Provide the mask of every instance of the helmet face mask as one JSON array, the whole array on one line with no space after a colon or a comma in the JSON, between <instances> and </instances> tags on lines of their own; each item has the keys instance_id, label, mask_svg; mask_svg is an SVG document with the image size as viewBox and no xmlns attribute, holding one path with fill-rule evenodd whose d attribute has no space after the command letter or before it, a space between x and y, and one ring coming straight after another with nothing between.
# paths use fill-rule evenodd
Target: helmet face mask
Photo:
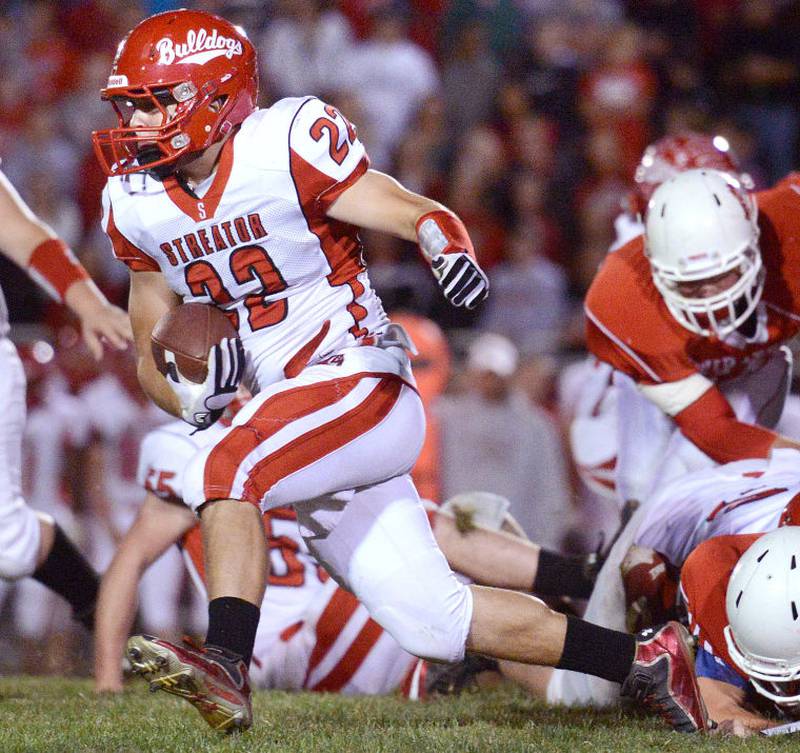
<instances>
[{"instance_id":1,"label":"helmet face mask","mask_svg":"<svg viewBox=\"0 0 800 753\"><path fill-rule=\"evenodd\" d=\"M255 50L242 31L221 18L199 11L180 10L151 16L133 29L120 45L108 83L101 96L112 104L118 116L118 127L94 132L92 136L95 152L102 167L108 176L150 171L161 177L175 170L183 162L225 138L255 109L258 87ZM162 113L161 125L131 125L131 118L136 110L151 112L157 109Z\"/></svg>"},{"instance_id":2,"label":"helmet face mask","mask_svg":"<svg viewBox=\"0 0 800 753\"><path fill-rule=\"evenodd\" d=\"M759 232L756 208L752 198L735 178L721 171L700 169L683 172L659 186L649 202L645 229L646 250L654 284L673 318L683 327L700 336L724 338L746 322L756 309L763 291L765 274L758 245ZM722 277L728 282L724 287L714 286L714 280Z\"/></svg>"},{"instance_id":3,"label":"helmet face mask","mask_svg":"<svg viewBox=\"0 0 800 753\"><path fill-rule=\"evenodd\" d=\"M756 691L793 715L800 714L800 600L800 528L785 525L762 536L741 556L730 577L726 597L726 610L729 624L723 630L731 659L749 678Z\"/></svg>"}]
</instances>

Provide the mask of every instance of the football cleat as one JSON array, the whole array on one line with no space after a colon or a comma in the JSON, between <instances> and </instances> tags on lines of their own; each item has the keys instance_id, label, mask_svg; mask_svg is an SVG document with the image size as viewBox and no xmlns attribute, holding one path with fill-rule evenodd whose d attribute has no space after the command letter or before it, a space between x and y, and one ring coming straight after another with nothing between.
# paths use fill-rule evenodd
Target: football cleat
<instances>
[{"instance_id":1,"label":"football cleat","mask_svg":"<svg viewBox=\"0 0 800 753\"><path fill-rule=\"evenodd\" d=\"M634 699L647 708L655 712L675 730L681 732L706 731L710 726L707 713L695 675L692 647L693 640L687 629L679 623L672 621L658 628L648 628L637 635L635 658L630 672L622 686L622 696Z\"/></svg>"},{"instance_id":2,"label":"football cleat","mask_svg":"<svg viewBox=\"0 0 800 753\"><path fill-rule=\"evenodd\" d=\"M210 646L199 648L187 645L179 646L149 635L134 635L127 641L127 655L133 671L148 681L152 692L160 690L183 698L196 707L203 718L214 729L226 732L248 729L252 724L251 694L247 668L242 658L228 653L222 649Z\"/></svg>"}]
</instances>

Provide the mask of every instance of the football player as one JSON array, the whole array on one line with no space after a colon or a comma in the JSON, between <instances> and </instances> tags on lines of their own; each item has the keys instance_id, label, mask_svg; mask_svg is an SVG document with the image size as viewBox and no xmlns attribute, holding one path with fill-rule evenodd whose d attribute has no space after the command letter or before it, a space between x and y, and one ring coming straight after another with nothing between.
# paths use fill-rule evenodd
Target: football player
<instances>
[{"instance_id":1,"label":"football player","mask_svg":"<svg viewBox=\"0 0 800 753\"><path fill-rule=\"evenodd\" d=\"M690 552L705 540L737 534L753 534L773 530L780 524L797 522L800 496L800 456L796 450L784 448L774 451L770 458L739 461L694 472L666 484L639 508L610 552L600 572L587 609L599 624L618 629L641 629L675 616L679 572ZM549 700L571 704L608 704L616 702L619 695L617 687L602 681L569 673L556 672L549 688Z\"/></svg>"},{"instance_id":2,"label":"football player","mask_svg":"<svg viewBox=\"0 0 800 753\"><path fill-rule=\"evenodd\" d=\"M630 380L607 363L591 355L586 364L573 368L572 377L582 381L579 399L575 402L574 419L570 427L570 446L579 474L590 489L606 496L612 496L621 504L630 503L631 508L648 496L652 477L661 461L663 449L653 435L653 428L660 426L669 434L669 427L661 425L659 410L638 394ZM743 173L724 136L688 132L663 137L647 147L635 172L633 189L623 201L623 210L615 221L616 239L609 251L615 251L643 233L647 204L658 186L685 171L700 168L717 169L735 176L748 188L752 183L749 176ZM639 441L639 428L646 424L651 440L645 444ZM618 421L622 421L624 432L619 443Z\"/></svg>"},{"instance_id":3,"label":"football player","mask_svg":"<svg viewBox=\"0 0 800 753\"><path fill-rule=\"evenodd\" d=\"M699 641L696 664L699 681L708 708L722 728L740 736L777 726L781 721L800 717L800 644L796 627L800 589L797 561L800 557L800 527L787 526L762 534L720 536L705 542L690 554L681 572L681 589L689 613L692 629Z\"/></svg>"},{"instance_id":4,"label":"football player","mask_svg":"<svg viewBox=\"0 0 800 753\"><path fill-rule=\"evenodd\" d=\"M640 500L649 494L657 477L661 483L687 470L750 457L767 457L773 448L798 444L771 431L779 418L788 388L791 362L787 350L780 346L800 330L800 290L793 270L800 257L800 235L796 232L794 207L798 205L797 180L792 176L773 189L754 196L732 175L711 169L695 169L680 174L660 185L650 198L644 234L608 256L589 290L585 303L588 347L600 359L628 377L632 402L641 394L655 406L645 427L624 416L624 392L618 394L620 442L618 472L622 474L624 447L631 447L631 466L638 451L659 455L659 463L641 486Z\"/></svg>"},{"instance_id":5,"label":"football player","mask_svg":"<svg viewBox=\"0 0 800 753\"><path fill-rule=\"evenodd\" d=\"M464 585L453 574L436 544L409 474L424 439L424 418L406 353L411 344L401 327L389 323L367 277L357 227L380 230L417 243L450 303L473 308L489 293L463 222L442 205L410 192L387 175L373 171L354 127L338 110L311 96L282 100L258 110L255 49L240 29L208 13L182 10L145 18L122 41L103 95L118 111L119 127L93 133L96 152L109 177L103 200L104 224L116 254L131 270L130 306L142 386L158 405L202 429L210 425L233 398L239 374L256 395L214 445L199 451L185 473L183 496L202 521L209 604L209 627L203 649L185 649L155 638L133 637L128 644L133 666L156 686L188 699L211 725L221 729L246 728L252 721L248 673L266 580L267 561L261 512L293 505L309 550L334 578L358 597L375 621L409 653L444 662L460 662L466 650L524 663L553 664L606 676L656 710L675 727L689 732L706 726L681 626L672 623L644 641L554 613L534 598L512 591ZM168 379L157 370L150 348L150 334L159 317L184 300L210 303L228 312L239 333L210 350L207 381L193 385L175 368Z\"/></svg>"},{"instance_id":6,"label":"football player","mask_svg":"<svg viewBox=\"0 0 800 753\"><path fill-rule=\"evenodd\" d=\"M424 689L426 669L370 618L364 606L328 576L311 556L299 532L292 508L276 508L265 513L264 524L270 571L253 652L250 679L256 687L295 690L335 691L350 694L381 694L395 690L406 678L412 696ZM96 617L95 679L97 691L119 691L122 686L120 658L135 615L137 587L145 570L173 544L178 542L193 580L204 595L206 589L201 534L196 516L183 504L182 488L184 469L198 449L216 441L230 422L224 418L201 434L186 423L174 422L150 431L141 447L137 477L147 494L133 526L123 537L112 562L102 579ZM532 592L545 596L589 597L592 581L581 559L565 558L519 538L512 521L507 519L508 500L484 492L456 496L441 508L429 504L427 511L437 541L453 567L474 582Z\"/></svg>"},{"instance_id":7,"label":"football player","mask_svg":"<svg viewBox=\"0 0 800 753\"><path fill-rule=\"evenodd\" d=\"M0 290L0 407L3 417L0 427L0 577L11 580L31 576L67 600L70 604L77 619L90 627L98 583L96 574L51 516L36 512L27 505L21 494L21 446L26 414L24 370L15 347L9 338L10 329L5 301ZM131 338L130 324L124 312L108 303L66 244L26 206L7 178L0 172L0 252L26 270L48 293L71 309L80 320L84 340L96 360L102 357L104 343L123 350Z\"/></svg>"}]
</instances>

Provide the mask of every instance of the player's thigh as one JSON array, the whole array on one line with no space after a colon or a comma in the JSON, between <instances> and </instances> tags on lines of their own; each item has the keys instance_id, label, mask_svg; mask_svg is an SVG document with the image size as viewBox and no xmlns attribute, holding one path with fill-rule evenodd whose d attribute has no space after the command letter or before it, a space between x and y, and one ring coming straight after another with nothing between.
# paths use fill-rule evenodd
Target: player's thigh
<instances>
[{"instance_id":1,"label":"player's thigh","mask_svg":"<svg viewBox=\"0 0 800 753\"><path fill-rule=\"evenodd\" d=\"M424 439L424 413L417 393L405 382L394 375L363 373L331 379L329 371L309 369L310 377L283 382L258 395L236 418L234 424L215 445L200 452L191 462L185 476L184 498L195 510L208 500L229 498L244 500L268 509L318 497L342 490L374 484L409 471L415 462Z\"/></svg>"},{"instance_id":2,"label":"player's thigh","mask_svg":"<svg viewBox=\"0 0 800 753\"><path fill-rule=\"evenodd\" d=\"M406 651L415 655L443 661L457 661L462 657L472 615L472 598L468 588L455 576L437 545L424 510L409 477L403 476L352 493L336 495L296 506L301 531L311 551L334 577L358 597L375 621L389 632Z\"/></svg>"}]
</instances>

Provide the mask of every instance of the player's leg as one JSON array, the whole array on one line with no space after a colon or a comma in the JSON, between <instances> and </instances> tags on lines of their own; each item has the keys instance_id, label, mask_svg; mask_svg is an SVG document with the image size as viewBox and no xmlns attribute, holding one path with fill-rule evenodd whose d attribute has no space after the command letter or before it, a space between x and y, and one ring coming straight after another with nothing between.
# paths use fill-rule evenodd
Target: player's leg
<instances>
[{"instance_id":1,"label":"player's leg","mask_svg":"<svg viewBox=\"0 0 800 753\"><path fill-rule=\"evenodd\" d=\"M0 577L11 580L31 576L67 600L72 607L76 618L90 628L99 584L96 573L50 516L34 512L24 501L21 495L21 445L26 415L24 370L13 345L8 339L0 338L0 406L4 419L0 426Z\"/></svg>"},{"instance_id":2,"label":"player's leg","mask_svg":"<svg viewBox=\"0 0 800 753\"><path fill-rule=\"evenodd\" d=\"M297 506L299 523L310 549L331 573L358 596L376 622L386 629L409 653L436 661L455 662L463 658L465 650L522 663L555 666L579 672L587 672L618 683L652 707L662 706L663 715L676 727L687 730L704 725L705 721L686 645L687 636L674 623L657 634L655 639L637 641L635 637L557 614L532 596L500 589L464 585L453 574L439 550L409 478L400 477L358 492Z\"/></svg>"},{"instance_id":3,"label":"player's leg","mask_svg":"<svg viewBox=\"0 0 800 753\"><path fill-rule=\"evenodd\" d=\"M301 377L278 384L258 395L237 416L232 427L215 446L194 457L185 475L184 499L200 513L204 537L206 572L210 602L206 648L215 654L193 659L210 668L199 677L193 672L191 692L183 693L214 727L247 726L251 722L245 669L253 648L266 575L266 549L259 508L282 506L362 484L375 483L412 467L424 434L424 419L418 395L403 381L389 371L398 360L374 348L355 348L359 353L353 368L311 367ZM146 638L131 645L140 656L132 659L150 679L171 692L177 691L161 683L164 673L189 664L186 650ZM220 689L241 697L241 712L221 720L217 711ZM361 352L371 351L388 363L378 374L364 371ZM211 675L229 677L215 687ZM209 698L214 703L214 714L206 713ZM158 658L167 663L160 668L154 663Z\"/></svg>"}]
</instances>

